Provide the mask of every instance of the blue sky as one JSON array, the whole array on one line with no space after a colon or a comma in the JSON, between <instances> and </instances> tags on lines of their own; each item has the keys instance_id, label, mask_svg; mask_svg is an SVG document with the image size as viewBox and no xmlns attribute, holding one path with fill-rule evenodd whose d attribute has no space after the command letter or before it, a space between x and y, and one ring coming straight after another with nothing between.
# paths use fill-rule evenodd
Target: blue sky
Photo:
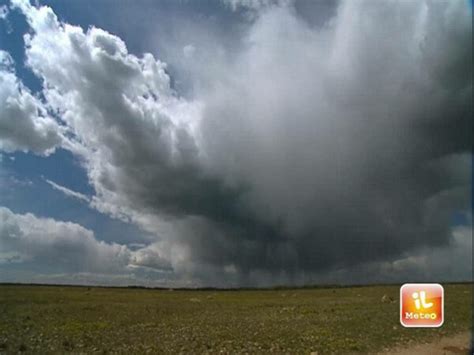
<instances>
[{"instance_id":1,"label":"blue sky","mask_svg":"<svg viewBox=\"0 0 474 355\"><path fill-rule=\"evenodd\" d=\"M309 1L114 1L110 0L15 2L0 0L0 8L9 9L0 21L0 60L10 55L14 67L1 63L0 99L5 109L0 111L0 267L5 271L4 281L166 284L189 285L265 285L277 283L407 281L408 274L428 280L439 276L454 281L473 277L464 271L473 258L457 264L449 261L462 259L473 240L468 234L472 222L472 133L472 103L466 99L472 91L472 12L465 1L429 4ZM443 257L447 262L434 267L431 261ZM24 34L30 34L30 47L25 47Z\"/></svg>"}]
</instances>

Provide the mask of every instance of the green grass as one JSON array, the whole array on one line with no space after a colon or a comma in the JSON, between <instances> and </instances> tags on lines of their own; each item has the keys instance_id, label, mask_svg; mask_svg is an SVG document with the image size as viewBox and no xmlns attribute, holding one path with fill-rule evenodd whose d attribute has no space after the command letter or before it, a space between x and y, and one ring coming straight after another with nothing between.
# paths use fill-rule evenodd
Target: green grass
<instances>
[{"instance_id":1,"label":"green grass","mask_svg":"<svg viewBox=\"0 0 474 355\"><path fill-rule=\"evenodd\" d=\"M435 338L471 329L472 284L445 285L445 324L439 329L404 329L399 323L398 286L234 291L175 291L143 289L28 286L0 285L0 353L24 351L32 353L98 352L103 353L158 353L258 353L267 352L282 353L337 353L372 352L397 345L405 345L415 342L429 341ZM382 303L381 297L386 294L397 301L392 303Z\"/></svg>"}]
</instances>

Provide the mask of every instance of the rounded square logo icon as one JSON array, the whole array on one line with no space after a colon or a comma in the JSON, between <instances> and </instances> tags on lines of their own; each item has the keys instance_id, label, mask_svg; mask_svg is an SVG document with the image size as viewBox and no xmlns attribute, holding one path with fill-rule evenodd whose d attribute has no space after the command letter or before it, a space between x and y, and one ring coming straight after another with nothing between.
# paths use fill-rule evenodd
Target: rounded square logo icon
<instances>
[{"instance_id":1,"label":"rounded square logo icon","mask_svg":"<svg viewBox=\"0 0 474 355\"><path fill-rule=\"evenodd\" d=\"M404 284L400 290L400 322L405 327L440 327L444 321L444 288L439 284L434 284L415 283L411 284Z\"/></svg>"}]
</instances>

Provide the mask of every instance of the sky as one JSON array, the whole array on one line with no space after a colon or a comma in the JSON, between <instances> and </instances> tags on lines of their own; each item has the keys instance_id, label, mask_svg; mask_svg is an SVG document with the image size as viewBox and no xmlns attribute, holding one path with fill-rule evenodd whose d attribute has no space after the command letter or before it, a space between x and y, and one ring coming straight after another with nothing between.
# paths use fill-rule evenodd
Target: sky
<instances>
[{"instance_id":1,"label":"sky","mask_svg":"<svg viewBox=\"0 0 474 355\"><path fill-rule=\"evenodd\" d=\"M260 287L283 285L472 281L472 1L216 0L182 1L55 1L0 0L0 282L17 282L178 287Z\"/></svg>"}]
</instances>

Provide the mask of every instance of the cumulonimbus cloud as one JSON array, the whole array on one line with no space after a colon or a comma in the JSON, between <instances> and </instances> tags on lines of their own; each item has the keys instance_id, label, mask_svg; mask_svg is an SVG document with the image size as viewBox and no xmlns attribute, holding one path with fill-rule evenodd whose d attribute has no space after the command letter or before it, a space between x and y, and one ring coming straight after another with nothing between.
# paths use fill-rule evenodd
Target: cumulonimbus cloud
<instances>
[{"instance_id":1,"label":"cumulonimbus cloud","mask_svg":"<svg viewBox=\"0 0 474 355\"><path fill-rule=\"evenodd\" d=\"M96 193L91 202L97 209L123 219L127 219L160 236L160 244L136 257L150 265L155 253L179 272L200 277L211 283L230 275L243 284L250 282L251 275L260 272L271 276L285 274L288 278L335 269L343 269L369 262L389 261L418 248L448 245L450 238L450 221L453 211L469 209L469 165L472 136L472 18L464 1L442 2L404 2L342 1L333 18L317 28L303 21L290 3L263 6L250 21L237 55L225 63L199 62L199 47L193 55L193 77L207 83L194 89L194 97L185 99L173 90L165 64L149 54L138 57L129 53L122 39L98 28L83 29L59 21L50 7L32 7L27 1L13 1L26 16L32 32L25 37L27 63L44 84L43 93L49 109L62 119L70 133L67 147L81 158ZM213 74L212 64L225 69Z\"/></svg>"}]
</instances>

